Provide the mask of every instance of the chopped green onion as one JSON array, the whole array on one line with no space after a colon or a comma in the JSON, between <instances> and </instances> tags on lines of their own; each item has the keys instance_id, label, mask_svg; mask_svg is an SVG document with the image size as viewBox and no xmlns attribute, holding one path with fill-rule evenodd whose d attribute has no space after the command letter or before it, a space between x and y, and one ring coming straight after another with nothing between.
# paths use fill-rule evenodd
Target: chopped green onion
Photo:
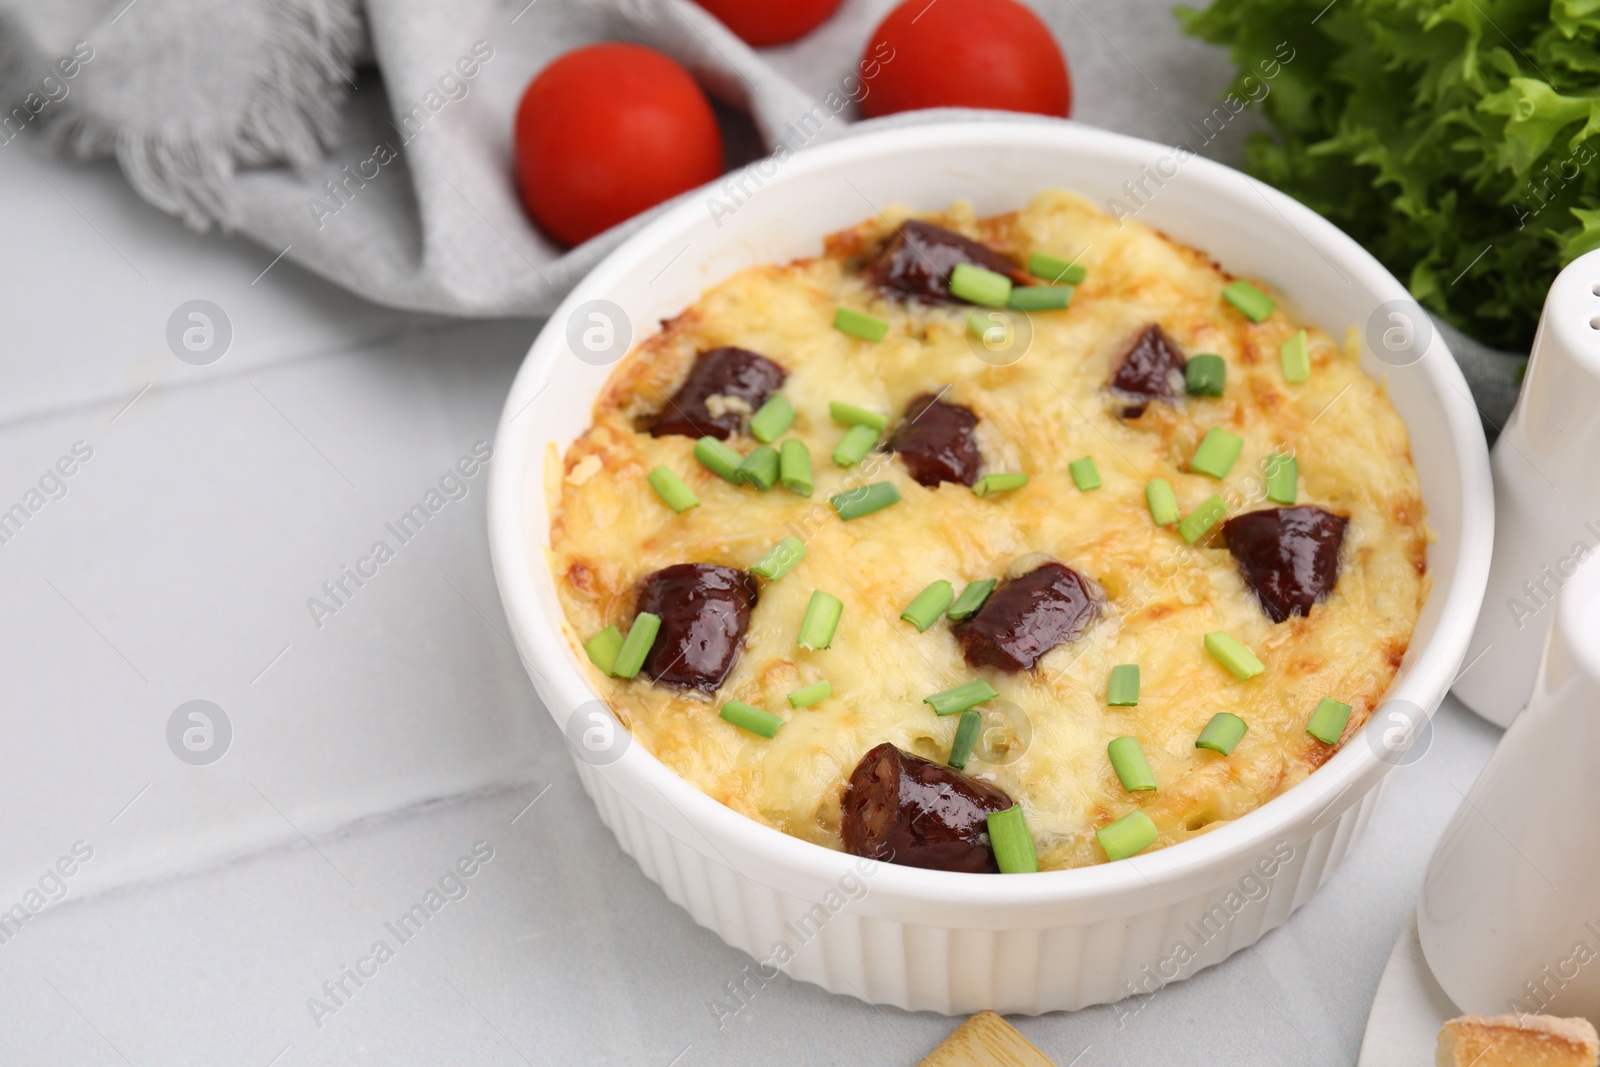
<instances>
[{"instance_id":1,"label":"chopped green onion","mask_svg":"<svg viewBox=\"0 0 1600 1067\"><path fill-rule=\"evenodd\" d=\"M848 429L835 448L832 454L832 459L835 465L844 468L850 467L859 462L876 443L879 437L879 430L863 424L856 424Z\"/></svg>"},{"instance_id":2,"label":"chopped green onion","mask_svg":"<svg viewBox=\"0 0 1600 1067\"><path fill-rule=\"evenodd\" d=\"M1274 502L1287 505L1296 504L1298 475L1297 458L1275 453L1268 457L1266 465L1266 496Z\"/></svg>"},{"instance_id":3,"label":"chopped green onion","mask_svg":"<svg viewBox=\"0 0 1600 1067\"><path fill-rule=\"evenodd\" d=\"M789 400L781 395L774 395L750 418L749 427L750 434L761 442L770 443L783 434L793 422L796 416L795 409Z\"/></svg>"},{"instance_id":4,"label":"chopped green onion","mask_svg":"<svg viewBox=\"0 0 1600 1067\"><path fill-rule=\"evenodd\" d=\"M805 443L797 439L789 439L782 443L780 451L780 480L785 488L801 496L809 497L813 490L813 483L810 451Z\"/></svg>"},{"instance_id":5,"label":"chopped green onion","mask_svg":"<svg viewBox=\"0 0 1600 1067\"><path fill-rule=\"evenodd\" d=\"M1302 383L1309 380L1311 372L1307 331L1303 328L1281 345L1280 355L1283 377L1288 383Z\"/></svg>"},{"instance_id":6,"label":"chopped green onion","mask_svg":"<svg viewBox=\"0 0 1600 1067\"><path fill-rule=\"evenodd\" d=\"M1185 385L1187 394L1193 396L1221 397L1224 393L1226 374L1226 363L1220 355L1205 353L1192 356L1188 361L1185 373Z\"/></svg>"},{"instance_id":7,"label":"chopped green onion","mask_svg":"<svg viewBox=\"0 0 1600 1067\"><path fill-rule=\"evenodd\" d=\"M749 568L751 572L769 581L774 581L784 576L805 556L807 549L805 544L795 537L791 536L782 539Z\"/></svg>"},{"instance_id":8,"label":"chopped green onion","mask_svg":"<svg viewBox=\"0 0 1600 1067\"><path fill-rule=\"evenodd\" d=\"M1041 311L1066 309L1070 304L1074 291L1072 286L1017 286L1012 289L1008 303L1011 309L1023 311Z\"/></svg>"},{"instance_id":9,"label":"chopped green onion","mask_svg":"<svg viewBox=\"0 0 1600 1067\"><path fill-rule=\"evenodd\" d=\"M1243 442L1241 437L1214 426L1209 430L1194 454L1189 464L1191 470L1209 475L1220 480L1226 476L1242 450Z\"/></svg>"},{"instance_id":10,"label":"chopped green onion","mask_svg":"<svg viewBox=\"0 0 1600 1067\"><path fill-rule=\"evenodd\" d=\"M982 727L982 715L974 710L968 710L961 713L947 765L958 770L964 769L970 759Z\"/></svg>"},{"instance_id":11,"label":"chopped green onion","mask_svg":"<svg viewBox=\"0 0 1600 1067\"><path fill-rule=\"evenodd\" d=\"M975 679L959 685L930 695L924 698L923 702L929 704L938 715L943 716L958 713L995 698L999 695L990 683L983 679Z\"/></svg>"},{"instance_id":12,"label":"chopped green onion","mask_svg":"<svg viewBox=\"0 0 1600 1067\"><path fill-rule=\"evenodd\" d=\"M658 634L661 624L661 617L647 612L641 612L636 616L624 641L616 656L610 673L615 677L631 680L638 674Z\"/></svg>"},{"instance_id":13,"label":"chopped green onion","mask_svg":"<svg viewBox=\"0 0 1600 1067\"><path fill-rule=\"evenodd\" d=\"M1157 782L1137 739L1131 736L1123 736L1110 741L1107 749L1108 757L1121 784L1127 792L1156 790Z\"/></svg>"},{"instance_id":14,"label":"chopped green onion","mask_svg":"<svg viewBox=\"0 0 1600 1067\"><path fill-rule=\"evenodd\" d=\"M956 621L963 621L979 611L997 584L997 580L989 579L969 582L946 612L949 619Z\"/></svg>"},{"instance_id":15,"label":"chopped green onion","mask_svg":"<svg viewBox=\"0 0 1600 1067\"><path fill-rule=\"evenodd\" d=\"M823 680L793 691L787 695L788 703L794 708L803 708L812 706L831 696L832 690L831 681Z\"/></svg>"},{"instance_id":16,"label":"chopped green onion","mask_svg":"<svg viewBox=\"0 0 1600 1067\"><path fill-rule=\"evenodd\" d=\"M1263 321L1271 315L1276 305L1272 299L1248 281L1238 280L1231 283L1224 289L1222 294L1225 299L1248 318L1258 323Z\"/></svg>"},{"instance_id":17,"label":"chopped green onion","mask_svg":"<svg viewBox=\"0 0 1600 1067\"><path fill-rule=\"evenodd\" d=\"M1011 280L1004 275L969 263L959 263L953 269L948 284L950 295L976 305L1002 308L1007 305L1013 286Z\"/></svg>"},{"instance_id":18,"label":"chopped green onion","mask_svg":"<svg viewBox=\"0 0 1600 1067\"><path fill-rule=\"evenodd\" d=\"M1123 860L1136 855L1155 843L1158 833L1154 823L1143 811L1135 810L1096 831L1097 839L1111 861Z\"/></svg>"},{"instance_id":19,"label":"chopped green onion","mask_svg":"<svg viewBox=\"0 0 1600 1067\"><path fill-rule=\"evenodd\" d=\"M893 483L879 482L860 486L832 496L829 501L841 519L848 521L873 513L900 501L900 495Z\"/></svg>"},{"instance_id":20,"label":"chopped green onion","mask_svg":"<svg viewBox=\"0 0 1600 1067\"><path fill-rule=\"evenodd\" d=\"M763 491L769 490L777 481L779 473L779 456L776 450L764 444L754 449L741 463L737 472L739 478Z\"/></svg>"},{"instance_id":21,"label":"chopped green onion","mask_svg":"<svg viewBox=\"0 0 1600 1067\"><path fill-rule=\"evenodd\" d=\"M1020 805L1015 805L1010 808L986 815L991 847L1002 874L1033 873L1039 870L1034 843L1026 824L1024 812Z\"/></svg>"},{"instance_id":22,"label":"chopped green onion","mask_svg":"<svg viewBox=\"0 0 1600 1067\"><path fill-rule=\"evenodd\" d=\"M1227 506L1221 495L1214 495L1205 501L1179 523L1177 529L1179 533L1187 543L1193 544L1203 537L1223 518L1227 511Z\"/></svg>"},{"instance_id":23,"label":"chopped green onion","mask_svg":"<svg viewBox=\"0 0 1600 1067\"><path fill-rule=\"evenodd\" d=\"M1308 722L1307 733L1329 745L1337 744L1350 717L1352 710L1351 706L1330 697L1323 697Z\"/></svg>"},{"instance_id":24,"label":"chopped green onion","mask_svg":"<svg viewBox=\"0 0 1600 1067\"><path fill-rule=\"evenodd\" d=\"M1231 754L1248 730L1248 724L1238 716L1228 712L1220 712L1213 716L1203 729L1195 742L1195 747L1215 751L1225 756Z\"/></svg>"},{"instance_id":25,"label":"chopped green onion","mask_svg":"<svg viewBox=\"0 0 1600 1067\"><path fill-rule=\"evenodd\" d=\"M672 469L663 465L656 468L647 475L647 481L657 494L674 512L681 513L690 508L698 506L700 502L693 492Z\"/></svg>"},{"instance_id":26,"label":"chopped green onion","mask_svg":"<svg viewBox=\"0 0 1600 1067\"><path fill-rule=\"evenodd\" d=\"M911 622L921 633L931 627L951 604L954 598L953 586L949 581L941 579L932 583L922 591L900 615L901 619Z\"/></svg>"},{"instance_id":27,"label":"chopped green onion","mask_svg":"<svg viewBox=\"0 0 1600 1067\"><path fill-rule=\"evenodd\" d=\"M719 717L737 727L770 739L775 736L784 723L782 718L766 711L736 700L726 702L719 713Z\"/></svg>"},{"instance_id":28,"label":"chopped green onion","mask_svg":"<svg viewBox=\"0 0 1600 1067\"><path fill-rule=\"evenodd\" d=\"M1158 526L1168 525L1179 521L1180 515L1175 493L1170 483L1163 479L1158 478L1148 481L1145 491L1147 504L1153 521Z\"/></svg>"},{"instance_id":29,"label":"chopped green onion","mask_svg":"<svg viewBox=\"0 0 1600 1067\"><path fill-rule=\"evenodd\" d=\"M624 643L623 636L615 625L606 627L587 642L583 646L588 657L595 667L605 674L610 675L616 659Z\"/></svg>"},{"instance_id":30,"label":"chopped green onion","mask_svg":"<svg viewBox=\"0 0 1600 1067\"><path fill-rule=\"evenodd\" d=\"M991 348L999 348L1005 346L1012 336L1010 324L1002 318L999 312L993 311L981 313L974 311L967 314L966 325L968 334L975 340Z\"/></svg>"},{"instance_id":31,"label":"chopped green onion","mask_svg":"<svg viewBox=\"0 0 1600 1067\"><path fill-rule=\"evenodd\" d=\"M1087 491L1101 487L1102 483L1096 464L1091 456L1087 456L1069 463L1069 473L1074 483L1080 491Z\"/></svg>"},{"instance_id":32,"label":"chopped green onion","mask_svg":"<svg viewBox=\"0 0 1600 1067\"><path fill-rule=\"evenodd\" d=\"M1086 269L1083 265L1072 262L1044 253L1036 252L1031 255L1028 264L1028 272L1037 277L1049 280L1053 283L1072 285L1080 284L1086 276Z\"/></svg>"},{"instance_id":33,"label":"chopped green onion","mask_svg":"<svg viewBox=\"0 0 1600 1067\"><path fill-rule=\"evenodd\" d=\"M1137 664L1121 664L1113 667L1108 680L1107 701L1108 706L1135 706L1139 703L1140 669Z\"/></svg>"},{"instance_id":34,"label":"chopped green onion","mask_svg":"<svg viewBox=\"0 0 1600 1067\"><path fill-rule=\"evenodd\" d=\"M855 338L873 343L882 342L888 334L889 324L885 321L856 310L840 306L836 311L832 325L839 331Z\"/></svg>"},{"instance_id":35,"label":"chopped green onion","mask_svg":"<svg viewBox=\"0 0 1600 1067\"><path fill-rule=\"evenodd\" d=\"M708 435L700 438L694 446L693 453L697 461L709 470L735 485L740 484L738 470L743 458L737 451L716 438Z\"/></svg>"},{"instance_id":36,"label":"chopped green onion","mask_svg":"<svg viewBox=\"0 0 1600 1067\"><path fill-rule=\"evenodd\" d=\"M1264 665L1247 647L1230 635L1222 631L1215 631L1204 634L1204 646L1213 657L1239 679L1243 680L1256 676L1264 671Z\"/></svg>"},{"instance_id":37,"label":"chopped green onion","mask_svg":"<svg viewBox=\"0 0 1600 1067\"><path fill-rule=\"evenodd\" d=\"M982 476L973 484L972 491L978 496L982 497L1005 491L1017 490L1028 484L1029 476L1025 473L996 473Z\"/></svg>"},{"instance_id":38,"label":"chopped green onion","mask_svg":"<svg viewBox=\"0 0 1600 1067\"><path fill-rule=\"evenodd\" d=\"M880 431L886 428L889 420L886 415L843 402L834 401L829 404L830 417L835 421L848 426L864 425Z\"/></svg>"},{"instance_id":39,"label":"chopped green onion","mask_svg":"<svg viewBox=\"0 0 1600 1067\"><path fill-rule=\"evenodd\" d=\"M812 594L801 625L797 643L802 649L813 650L829 648L842 614L842 602L832 595L817 589Z\"/></svg>"}]
</instances>

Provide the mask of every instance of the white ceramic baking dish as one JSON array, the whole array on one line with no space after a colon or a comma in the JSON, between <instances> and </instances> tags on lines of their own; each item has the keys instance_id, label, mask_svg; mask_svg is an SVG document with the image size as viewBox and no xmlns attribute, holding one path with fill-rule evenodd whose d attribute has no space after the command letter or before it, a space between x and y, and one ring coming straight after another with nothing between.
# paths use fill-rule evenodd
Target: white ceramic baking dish
<instances>
[{"instance_id":1,"label":"white ceramic baking dish","mask_svg":"<svg viewBox=\"0 0 1600 1067\"><path fill-rule=\"evenodd\" d=\"M734 813L673 774L640 745L615 745L600 756L576 747L579 776L620 845L693 919L760 961L838 993L915 1010L1037 1013L1109 1002L1183 978L1249 945L1284 920L1324 882L1364 828L1409 732L1436 709L1462 659L1484 590L1492 537L1492 492L1484 440L1466 383L1437 336L1421 359L1404 367L1365 352L1366 370L1389 381L1394 404L1407 424L1432 526L1439 534L1427 557L1434 584L1403 665L1374 722L1303 783L1247 816L1181 845L1093 868L1015 876L956 875L866 861L793 838ZM489 501L491 545L499 586L517 644L557 729L577 739L596 705L547 569L546 456L564 449L589 423L592 400L612 369L590 352L606 330L591 301L610 301L625 311L634 342L696 299L704 287L747 265L817 254L822 237L896 202L934 210L966 197L981 215L1019 208L1042 189L1059 186L1133 206L1124 183L1140 188L1138 219L1209 253L1229 271L1265 280L1303 315L1338 337L1407 293L1397 280L1347 236L1297 202L1235 171L1161 145L1067 123L965 122L924 125L858 135L755 168L738 199L690 197L626 241L573 291L536 340L513 386L499 428ZM579 357L584 328L600 329Z\"/></svg>"}]
</instances>

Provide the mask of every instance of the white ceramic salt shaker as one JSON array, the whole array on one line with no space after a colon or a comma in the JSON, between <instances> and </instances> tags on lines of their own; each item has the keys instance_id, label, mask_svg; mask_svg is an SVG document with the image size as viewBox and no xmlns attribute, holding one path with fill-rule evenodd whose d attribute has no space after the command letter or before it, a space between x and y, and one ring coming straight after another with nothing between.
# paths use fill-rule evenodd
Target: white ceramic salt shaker
<instances>
[{"instance_id":1,"label":"white ceramic salt shaker","mask_svg":"<svg viewBox=\"0 0 1600 1067\"><path fill-rule=\"evenodd\" d=\"M1581 256L1560 273L1548 293L1518 402L1493 450L1491 460L1496 499L1496 543L1484 601L1455 694L1478 714L1506 727L1527 702L1553 612L1552 603L1579 563L1600 550L1600 250Z\"/></svg>"},{"instance_id":2,"label":"white ceramic salt shaker","mask_svg":"<svg viewBox=\"0 0 1600 1067\"><path fill-rule=\"evenodd\" d=\"M1455 814L1430 861L1418 910L1418 927L1425 956L1442 989L1467 1013L1544 1012L1600 1020L1600 557L1583 562L1566 581L1554 608L1543 660L1530 698Z\"/></svg>"}]
</instances>

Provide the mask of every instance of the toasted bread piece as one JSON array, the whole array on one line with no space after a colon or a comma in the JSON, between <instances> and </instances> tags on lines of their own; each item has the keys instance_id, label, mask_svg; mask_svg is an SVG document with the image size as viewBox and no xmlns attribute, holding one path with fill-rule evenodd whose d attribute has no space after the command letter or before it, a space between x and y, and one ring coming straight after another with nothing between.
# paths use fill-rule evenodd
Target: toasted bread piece
<instances>
[{"instance_id":1,"label":"toasted bread piece","mask_svg":"<svg viewBox=\"0 0 1600 1067\"><path fill-rule=\"evenodd\" d=\"M997 1014L990 1011L983 1011L969 1018L920 1063L918 1067L1054 1067L1051 1061Z\"/></svg>"},{"instance_id":2,"label":"toasted bread piece","mask_svg":"<svg viewBox=\"0 0 1600 1067\"><path fill-rule=\"evenodd\" d=\"M1595 1067L1600 1061L1600 1040L1593 1025L1584 1018L1564 1018L1542 1015L1504 1015L1495 1017L1463 1016L1447 1021L1439 1032L1436 1056L1436 1067Z\"/></svg>"}]
</instances>

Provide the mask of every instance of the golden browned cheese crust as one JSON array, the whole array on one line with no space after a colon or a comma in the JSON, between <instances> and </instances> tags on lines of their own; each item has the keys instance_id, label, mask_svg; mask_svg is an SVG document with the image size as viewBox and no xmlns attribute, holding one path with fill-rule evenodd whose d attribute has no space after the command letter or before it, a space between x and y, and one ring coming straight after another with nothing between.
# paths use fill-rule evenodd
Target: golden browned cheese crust
<instances>
[{"instance_id":1,"label":"golden browned cheese crust","mask_svg":"<svg viewBox=\"0 0 1600 1067\"><path fill-rule=\"evenodd\" d=\"M1354 706L1342 742L1365 723L1402 660L1427 588L1425 515L1405 429L1380 384L1359 371L1356 336L1340 345L1282 308L1255 325L1221 298L1229 277L1207 257L1131 220L1118 224L1072 193L1045 192L1019 213L978 221L964 203L929 218L1025 261L1038 250L1083 263L1088 272L1067 310L1032 314L1033 341L1024 359L1004 367L978 359L968 341L966 308L885 301L858 276L861 262L890 230L881 218L830 239L821 257L745 270L719 284L620 363L595 405L593 426L560 457L546 456L552 521L549 559L574 646L611 624L627 631L639 579L667 565L699 561L746 569L784 536L799 536L809 551L788 575L762 586L742 655L713 700L590 671L593 684L639 741L685 779L737 811L801 838L837 848L841 788L861 755L883 740L941 763L948 756L958 716L936 717L921 698L980 674L1002 694L982 747L995 761L968 764L1023 805L1045 870L1105 862L1093 831L1138 807L1153 819L1164 847L1243 815L1302 780L1336 750L1306 734L1307 719L1323 695ZM1263 507L1263 461L1273 450L1293 450L1300 467L1299 500L1349 517L1338 585L1308 616L1272 624L1217 536L1190 549L1172 528L1154 526L1143 495L1149 478L1169 480L1184 514L1220 491L1236 512ZM763 353L789 371L782 391L799 413L787 435L808 443L815 467L814 496L733 486L697 464L689 437L653 437L642 429L702 351L727 344ZM921 633L898 615L929 582L994 578L1041 552L1099 582L1109 602L1087 634L1044 655L1034 672L1011 675L966 667L946 620ZM848 471L828 459L845 429L829 420L829 401L844 401L897 417L916 395L949 387L943 398L976 411L986 472L1028 472L1025 489L980 498L964 485L919 486L895 457L876 452ZM1156 322L1189 354L1216 352L1228 362L1225 396L1152 403L1142 417L1127 420L1106 386L1130 340ZM1106 756L1107 742L1130 733L1140 741L1161 788L1152 794L1124 792ZM795 641L808 599L821 588L845 603L832 648L806 652ZM1187 470L1187 461L1211 426L1241 435L1245 449L1223 482ZM827 504L830 495L870 480L894 483L903 502L856 521L842 522ZM1202 649L1203 634L1224 629L1256 652L1266 672L1238 681ZM1250 731L1229 757L1193 747L1198 731L1219 710L1240 714ZM717 709L732 698L763 708L787 721L770 741L721 721ZM662 504L644 479L659 464L680 474L702 503L679 516ZM841 304L889 321L888 339L874 346L831 328ZM1311 380L1285 383L1278 348L1304 324L1310 330ZM1111 667L1138 663L1143 684L1138 707L1105 706ZM827 678L834 695L809 709L790 710L786 693ZM1093 456L1104 486L1084 493L1068 477L1069 462ZM756 442L736 435L728 444L748 453Z\"/></svg>"}]
</instances>

